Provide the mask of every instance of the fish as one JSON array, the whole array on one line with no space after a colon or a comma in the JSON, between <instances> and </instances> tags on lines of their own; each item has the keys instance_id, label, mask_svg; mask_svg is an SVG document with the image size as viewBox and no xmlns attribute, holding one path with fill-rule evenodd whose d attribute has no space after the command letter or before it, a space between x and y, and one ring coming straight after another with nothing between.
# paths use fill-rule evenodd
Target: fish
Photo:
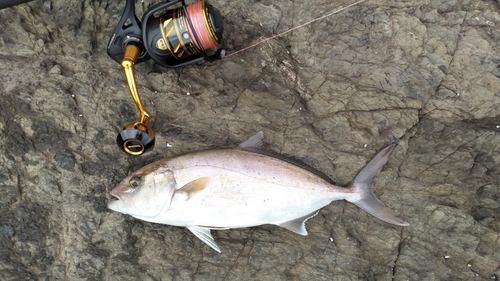
<instances>
[{"instance_id":1,"label":"fish","mask_svg":"<svg viewBox=\"0 0 500 281\"><path fill-rule=\"evenodd\" d=\"M308 234L305 223L318 214L320 209L337 200L345 200L354 204L375 217L390 224L398 226L409 226L407 222L398 217L396 213L382 203L373 193L372 184L388 160L389 156L396 146L394 143L381 150L357 175L352 182L345 187L336 186L331 179L323 173L307 165L264 148L263 144L264 132L259 132L235 148L200 151L163 159L147 165L124 178L110 193L116 199L108 202L108 208L144 221L187 228L194 235L216 251L221 252L212 235L211 230L223 230L271 224L279 226L304 236Z\"/></svg>"}]
</instances>

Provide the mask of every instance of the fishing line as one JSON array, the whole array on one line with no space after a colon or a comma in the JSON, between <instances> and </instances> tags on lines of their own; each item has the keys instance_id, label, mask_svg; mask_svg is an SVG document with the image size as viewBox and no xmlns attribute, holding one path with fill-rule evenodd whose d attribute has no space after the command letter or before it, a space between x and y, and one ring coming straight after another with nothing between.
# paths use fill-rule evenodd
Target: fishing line
<instances>
[{"instance_id":1,"label":"fishing line","mask_svg":"<svg viewBox=\"0 0 500 281\"><path fill-rule=\"evenodd\" d=\"M338 13L346 9L356 5L365 1L367 0L361 0L356 2L355 2L344 7L338 9L330 13L324 15L320 17L309 21L305 23L280 33L264 39L247 47L241 49L237 51L225 55L225 57L229 57L236 54L252 48L267 41L274 39L297 29L308 25L312 23Z\"/></svg>"},{"instance_id":2,"label":"fishing line","mask_svg":"<svg viewBox=\"0 0 500 281\"><path fill-rule=\"evenodd\" d=\"M210 16L204 8L204 0L193 4L186 7L186 15L188 15L189 24L192 28L188 29L188 32L191 38L196 38L193 43L198 50L202 52L207 49L211 49L220 46L217 40L217 36L215 34L211 25Z\"/></svg>"}]
</instances>

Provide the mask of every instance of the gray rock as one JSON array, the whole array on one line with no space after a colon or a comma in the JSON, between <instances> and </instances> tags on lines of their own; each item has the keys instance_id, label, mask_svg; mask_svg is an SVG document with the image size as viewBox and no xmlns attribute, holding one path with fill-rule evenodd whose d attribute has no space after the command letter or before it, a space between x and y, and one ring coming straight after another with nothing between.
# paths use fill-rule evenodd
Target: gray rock
<instances>
[{"instance_id":1,"label":"gray rock","mask_svg":"<svg viewBox=\"0 0 500 281\"><path fill-rule=\"evenodd\" d=\"M500 10L498 1L368 1L217 62L174 70L161 68L150 61L136 66L137 81L144 104L153 116L151 125L157 136L156 148L150 156L133 158L119 151L115 143L116 135L123 125L136 120L138 114L130 96L120 66L106 55L106 46L124 8L124 1L35 1L0 11L0 280L498 280L500 255L500 40ZM375 193L412 225L398 229L381 222L346 202L334 202L308 223L309 236L303 237L274 226L213 232L222 254L214 252L184 229L142 222L106 209L110 189L131 171L163 157L209 148L233 146L262 129L269 148L303 161L327 173L340 185L347 184L371 157L389 142L399 144L375 184ZM346 1L244 1L212 0L224 16L224 45L228 54L347 5ZM140 16L152 2L135 5Z\"/></svg>"}]
</instances>

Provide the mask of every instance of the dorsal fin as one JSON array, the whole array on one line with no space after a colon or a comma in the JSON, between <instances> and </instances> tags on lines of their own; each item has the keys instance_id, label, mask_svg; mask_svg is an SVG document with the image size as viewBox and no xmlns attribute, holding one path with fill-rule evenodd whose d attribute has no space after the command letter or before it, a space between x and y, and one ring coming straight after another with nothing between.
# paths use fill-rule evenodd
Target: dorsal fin
<instances>
[{"instance_id":1,"label":"dorsal fin","mask_svg":"<svg viewBox=\"0 0 500 281\"><path fill-rule=\"evenodd\" d=\"M279 226L287 229L301 235L305 236L309 235L306 229L305 224L308 219L312 218L318 214L320 210L317 210L312 213L306 215L289 221L278 224Z\"/></svg>"},{"instance_id":2,"label":"dorsal fin","mask_svg":"<svg viewBox=\"0 0 500 281\"><path fill-rule=\"evenodd\" d=\"M258 132L247 140L243 142L239 145L239 148L252 151L256 149L263 149L263 143L262 141L264 137L264 135L262 131L260 131Z\"/></svg>"},{"instance_id":3,"label":"dorsal fin","mask_svg":"<svg viewBox=\"0 0 500 281\"><path fill-rule=\"evenodd\" d=\"M263 141L264 135L262 131L260 131L254 135L250 138L239 145L238 148L247 151L264 155L278 159L301 168L310 172L318 176L326 181L331 184L335 184L327 175L320 171L306 164L286 156L280 154L273 151L267 150L264 148Z\"/></svg>"}]
</instances>

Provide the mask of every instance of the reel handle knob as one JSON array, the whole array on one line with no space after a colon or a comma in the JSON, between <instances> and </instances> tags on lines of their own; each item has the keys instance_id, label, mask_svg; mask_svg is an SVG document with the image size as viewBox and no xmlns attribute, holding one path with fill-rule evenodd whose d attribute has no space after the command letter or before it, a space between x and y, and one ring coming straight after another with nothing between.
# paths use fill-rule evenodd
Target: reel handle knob
<instances>
[{"instance_id":1,"label":"reel handle knob","mask_svg":"<svg viewBox=\"0 0 500 281\"><path fill-rule=\"evenodd\" d=\"M152 152L154 148L155 144L155 138L154 133L150 127L140 122L134 122L126 125L123 129L118 135L116 140L118 145L121 150L131 155L136 156L143 156L148 154Z\"/></svg>"}]
</instances>

